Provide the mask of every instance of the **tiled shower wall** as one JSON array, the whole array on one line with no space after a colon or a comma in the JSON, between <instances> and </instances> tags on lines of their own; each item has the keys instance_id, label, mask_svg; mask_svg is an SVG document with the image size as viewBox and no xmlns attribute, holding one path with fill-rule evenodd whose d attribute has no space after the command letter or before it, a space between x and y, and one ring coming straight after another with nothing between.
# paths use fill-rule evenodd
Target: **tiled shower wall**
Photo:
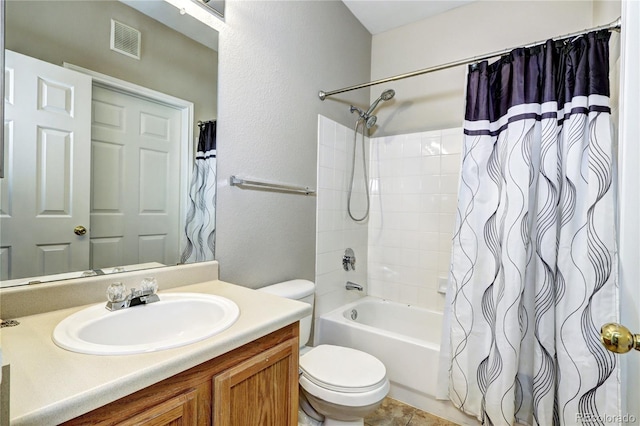
<instances>
[{"instance_id":1,"label":"tiled shower wall","mask_svg":"<svg viewBox=\"0 0 640 426\"><path fill-rule=\"evenodd\" d=\"M446 280L449 268L452 236L454 230L463 133L461 128L450 129L376 138L371 139L370 177L372 192L372 210L368 228L368 293L374 296L442 311L444 306L444 295L437 292L440 277Z\"/></svg>"},{"instance_id":2,"label":"tiled shower wall","mask_svg":"<svg viewBox=\"0 0 640 426\"><path fill-rule=\"evenodd\" d=\"M367 240L368 228L367 221L357 223L351 220L347 213L347 201L353 152L354 130L319 115L318 128L318 161L316 267L316 303L314 315L317 317L363 295L358 292L345 290L346 281L352 281L367 287ZM363 207L364 181L362 175L362 153L360 137L358 140L358 149L356 153L356 176L353 202L354 212L359 217L364 213ZM352 248L356 256L356 270L345 271L342 266L342 258L346 248ZM369 147L368 137L365 142L365 149Z\"/></svg>"},{"instance_id":3,"label":"tiled shower wall","mask_svg":"<svg viewBox=\"0 0 640 426\"><path fill-rule=\"evenodd\" d=\"M449 267L451 244L454 224L462 142L462 128L367 139L365 145L371 195L370 217L366 222L356 223L347 215L347 201L353 152L354 130L319 115L316 269L316 317L363 295L343 288L347 280L362 284L369 295L443 311L444 296L437 292L439 277L446 278ZM352 206L355 217L363 215L365 202L363 186L361 142L358 136L356 158L356 180ZM344 251L348 246L356 252L356 271L344 271L341 262Z\"/></svg>"}]
</instances>

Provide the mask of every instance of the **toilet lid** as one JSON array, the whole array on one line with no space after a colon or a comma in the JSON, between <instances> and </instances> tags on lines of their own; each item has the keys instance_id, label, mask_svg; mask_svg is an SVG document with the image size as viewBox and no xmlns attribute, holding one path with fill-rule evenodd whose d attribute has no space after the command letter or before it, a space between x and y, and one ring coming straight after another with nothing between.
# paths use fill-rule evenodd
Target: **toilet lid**
<instances>
[{"instance_id":1,"label":"toilet lid","mask_svg":"<svg viewBox=\"0 0 640 426\"><path fill-rule=\"evenodd\" d=\"M383 363L368 353L349 348L330 345L319 345L300 357L300 368L302 375L315 384L324 388L341 392L364 392L377 389L386 379L386 369Z\"/></svg>"}]
</instances>

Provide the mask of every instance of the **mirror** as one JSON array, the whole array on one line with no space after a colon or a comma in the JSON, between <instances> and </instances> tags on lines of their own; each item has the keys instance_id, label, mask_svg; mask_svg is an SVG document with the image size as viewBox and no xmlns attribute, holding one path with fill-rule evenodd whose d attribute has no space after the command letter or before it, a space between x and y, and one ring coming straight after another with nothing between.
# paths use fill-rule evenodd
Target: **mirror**
<instances>
[{"instance_id":1,"label":"mirror","mask_svg":"<svg viewBox=\"0 0 640 426\"><path fill-rule=\"evenodd\" d=\"M33 1L7 0L6 9L5 43L7 58L5 74L5 178L0 181L0 287L161 266L180 264L187 239L184 235L189 205L189 188L201 122L215 122L217 115L217 31L176 6L181 0L133 0ZM46 78L34 74L33 111L22 109L21 102L29 91L21 89L22 77L43 68ZM25 116L36 117L29 127L23 123Z\"/></svg>"}]
</instances>

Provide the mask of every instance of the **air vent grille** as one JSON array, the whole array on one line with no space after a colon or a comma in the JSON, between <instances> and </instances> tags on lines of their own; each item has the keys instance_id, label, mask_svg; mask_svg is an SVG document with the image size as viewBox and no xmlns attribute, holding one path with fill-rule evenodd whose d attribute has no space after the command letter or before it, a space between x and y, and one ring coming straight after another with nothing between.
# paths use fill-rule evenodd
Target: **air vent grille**
<instances>
[{"instance_id":1,"label":"air vent grille","mask_svg":"<svg viewBox=\"0 0 640 426\"><path fill-rule=\"evenodd\" d=\"M134 28L112 19L111 22L111 49L117 52L139 60L140 58L141 32Z\"/></svg>"}]
</instances>

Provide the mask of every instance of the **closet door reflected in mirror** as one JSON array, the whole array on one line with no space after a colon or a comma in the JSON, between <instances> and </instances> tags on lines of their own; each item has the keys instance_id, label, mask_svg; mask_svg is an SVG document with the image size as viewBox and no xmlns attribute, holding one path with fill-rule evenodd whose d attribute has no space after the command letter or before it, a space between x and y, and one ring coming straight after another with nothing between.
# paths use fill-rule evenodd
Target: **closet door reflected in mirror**
<instances>
[{"instance_id":1,"label":"closet door reflected in mirror","mask_svg":"<svg viewBox=\"0 0 640 426\"><path fill-rule=\"evenodd\" d=\"M186 192L186 181L180 186L180 128L181 114L179 110L147 99L100 87L93 87L93 106L91 164L91 233L90 237L91 269L109 268L134 259L139 263L176 264L179 258L180 193Z\"/></svg>"},{"instance_id":2,"label":"closet door reflected in mirror","mask_svg":"<svg viewBox=\"0 0 640 426\"><path fill-rule=\"evenodd\" d=\"M74 232L75 227L89 224L89 183L90 179L91 99L91 78L87 76L23 55L7 50L5 54L6 64L5 136L9 154L6 159L7 173L1 182L2 206L0 225L2 232L2 249L0 253L3 270L15 277L27 277L33 275L46 275L89 268L89 243L87 238Z\"/></svg>"}]
</instances>

